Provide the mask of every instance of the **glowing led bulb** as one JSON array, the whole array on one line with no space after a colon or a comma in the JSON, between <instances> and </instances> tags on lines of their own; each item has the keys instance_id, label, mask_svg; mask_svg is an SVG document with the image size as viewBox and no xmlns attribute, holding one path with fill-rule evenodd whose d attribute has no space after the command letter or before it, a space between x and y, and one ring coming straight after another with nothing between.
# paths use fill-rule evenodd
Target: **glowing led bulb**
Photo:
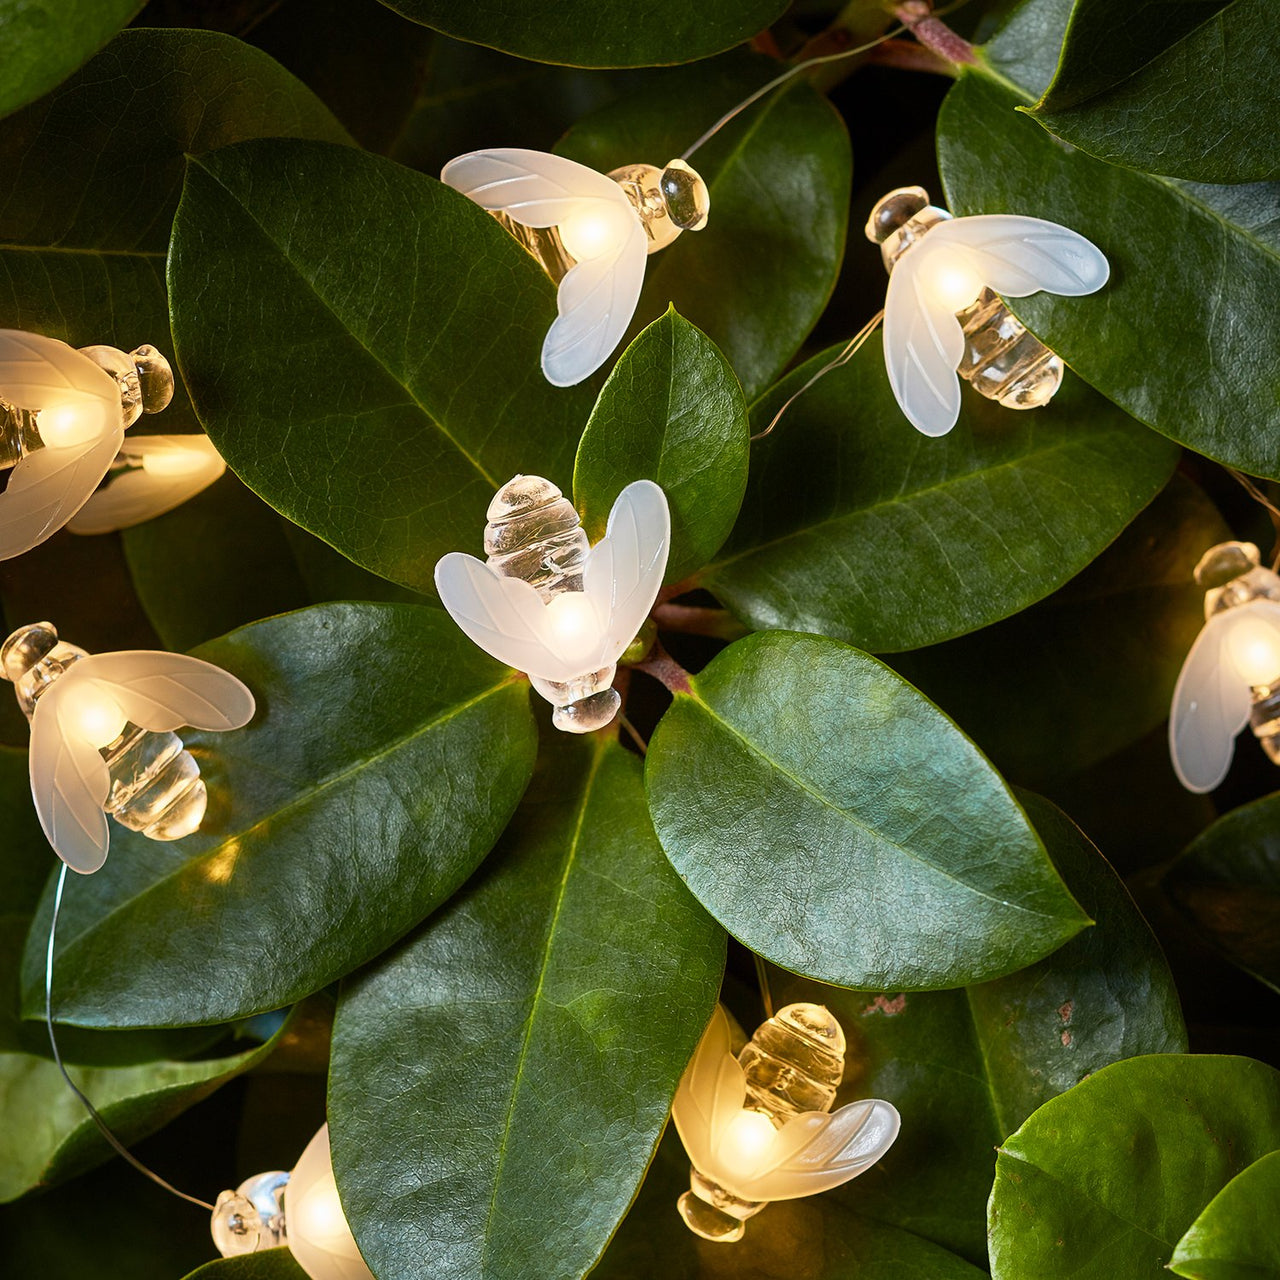
<instances>
[{"instance_id":1,"label":"glowing led bulb","mask_svg":"<svg viewBox=\"0 0 1280 1280\"><path fill-rule=\"evenodd\" d=\"M174 380L167 361L153 348L145 345L128 354L104 345L76 350L57 340L20 331L1 330L0 335L0 467L13 467L7 487L0 495L0 560L22 554L64 526L89 500L121 450L125 431L143 412L157 412L170 402Z\"/></svg>"},{"instance_id":2,"label":"glowing led bulb","mask_svg":"<svg viewBox=\"0 0 1280 1280\"><path fill-rule=\"evenodd\" d=\"M51 623L36 623L17 629L0 648L0 665L31 725L30 775L33 798L42 827L56 853L76 872L91 873L104 863L109 848L108 814L125 826L156 840L175 840L196 830L205 811L206 791L196 762L172 730L185 724L208 730L228 730L246 724L255 712L253 696L239 680L214 665L186 656L148 650L93 655L59 640Z\"/></svg>"},{"instance_id":3,"label":"glowing led bulb","mask_svg":"<svg viewBox=\"0 0 1280 1280\"><path fill-rule=\"evenodd\" d=\"M245 1182L236 1192L224 1191L217 1200L210 1228L214 1241L222 1256L235 1256L287 1244L299 1266L313 1280L375 1280L362 1259L342 1208L332 1169L327 1124L311 1139L291 1174L277 1172L262 1174Z\"/></svg>"},{"instance_id":4,"label":"glowing led bulb","mask_svg":"<svg viewBox=\"0 0 1280 1280\"><path fill-rule=\"evenodd\" d=\"M1170 753L1175 773L1187 789L1200 793L1218 787L1231 765L1235 736L1248 723L1270 759L1280 765L1280 576L1260 566L1257 547L1249 543L1229 542L1211 548L1196 567L1196 581L1206 589L1205 609L1206 621L1185 660L1174 691L1169 724Z\"/></svg>"},{"instance_id":5,"label":"glowing led bulb","mask_svg":"<svg viewBox=\"0 0 1280 1280\"><path fill-rule=\"evenodd\" d=\"M643 480L625 487L611 509L605 537L591 548L576 511L555 485L539 476L517 476L500 490L489 507L485 537L486 563L459 552L446 555L436 565L435 580L442 602L464 632L493 657L527 673L534 688L555 707L552 723L567 732L587 732L609 724L621 703L612 686L617 662L646 621L663 581L670 539L670 513L661 487Z\"/></svg>"},{"instance_id":6,"label":"glowing led bulb","mask_svg":"<svg viewBox=\"0 0 1280 1280\"><path fill-rule=\"evenodd\" d=\"M830 1189L857 1176L877 1161L897 1138L900 1116L891 1104L875 1099L856 1101L830 1113L843 1072L845 1039L839 1024L822 1005L798 1004L785 1007L761 1026L736 1059L732 1054L729 1020L719 1005L681 1081L673 1105L672 1117L692 1163L690 1186L677 1205L689 1229L707 1239L727 1244L743 1238L745 1220L760 1212L769 1201L798 1198Z\"/></svg>"},{"instance_id":7,"label":"glowing led bulb","mask_svg":"<svg viewBox=\"0 0 1280 1280\"><path fill-rule=\"evenodd\" d=\"M582 381L606 361L626 332L639 298L647 255L671 244L682 231L703 229L711 207L708 189L701 178L684 160L673 160L663 169L637 163L604 174L559 156L511 147L469 153L449 161L440 179L493 214L539 262L558 286L558 317L547 333L542 352L543 375L555 386L570 386Z\"/></svg>"},{"instance_id":8,"label":"glowing led bulb","mask_svg":"<svg viewBox=\"0 0 1280 1280\"><path fill-rule=\"evenodd\" d=\"M959 374L984 395L1009 408L1026 409L1045 405L1062 383L1063 363L1022 326L995 294L1019 298L1042 290L1071 297L1092 293L1107 283L1108 261L1089 240L1053 222L1021 216L987 215L956 218L930 203L922 187L906 187L888 193L874 207L865 229L868 239L879 244L890 278L884 314L884 353L891 387L906 416L924 434L937 437L951 430L959 416L960 400Z\"/></svg>"}]
</instances>

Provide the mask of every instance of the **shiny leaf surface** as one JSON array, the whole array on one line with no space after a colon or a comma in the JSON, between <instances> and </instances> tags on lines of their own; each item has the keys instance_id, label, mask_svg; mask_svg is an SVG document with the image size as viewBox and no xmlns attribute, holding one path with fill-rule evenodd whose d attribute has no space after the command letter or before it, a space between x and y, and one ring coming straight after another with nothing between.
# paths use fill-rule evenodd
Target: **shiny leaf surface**
<instances>
[{"instance_id":1,"label":"shiny leaf surface","mask_svg":"<svg viewBox=\"0 0 1280 1280\"><path fill-rule=\"evenodd\" d=\"M1169 1267L1176 1274L1194 1280L1273 1280L1280 1275L1280 1237L1274 1226L1280 1218L1280 1152L1273 1152L1243 1170L1216 1195L1179 1242Z\"/></svg>"},{"instance_id":2,"label":"shiny leaf surface","mask_svg":"<svg viewBox=\"0 0 1280 1280\"><path fill-rule=\"evenodd\" d=\"M185 1280L306 1280L306 1274L294 1259L288 1247L278 1247L256 1253L230 1258L218 1259L199 1268L187 1276Z\"/></svg>"}]
</instances>

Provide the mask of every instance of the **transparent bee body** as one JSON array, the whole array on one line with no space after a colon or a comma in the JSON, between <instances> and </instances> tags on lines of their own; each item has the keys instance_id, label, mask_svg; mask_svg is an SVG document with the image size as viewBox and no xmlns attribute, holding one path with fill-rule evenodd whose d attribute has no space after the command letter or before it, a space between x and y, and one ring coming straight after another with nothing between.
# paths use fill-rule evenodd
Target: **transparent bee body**
<instances>
[{"instance_id":1,"label":"transparent bee body","mask_svg":"<svg viewBox=\"0 0 1280 1280\"><path fill-rule=\"evenodd\" d=\"M582 574L591 546L576 509L553 483L541 477L517 475L497 492L488 509L484 540L488 566L502 576L519 578L533 586L545 602L564 592L582 592ZM612 664L565 684L530 676L534 688L554 706L553 721L558 728L571 732L587 732L610 723L620 706L620 695L611 687L617 668Z\"/></svg>"},{"instance_id":2,"label":"transparent bee body","mask_svg":"<svg viewBox=\"0 0 1280 1280\"><path fill-rule=\"evenodd\" d=\"M211 1233L216 1246L223 1257L239 1256L287 1244L288 1237L282 1198L290 1179L289 1172L272 1171L257 1175L243 1182L235 1191L225 1190L218 1195L211 1221Z\"/></svg>"},{"instance_id":3,"label":"transparent bee body","mask_svg":"<svg viewBox=\"0 0 1280 1280\"><path fill-rule=\"evenodd\" d=\"M99 751L110 772L110 793L102 808L122 825L155 840L170 841L189 835L199 827L207 805L207 791L196 762L175 733L149 731L126 721L122 732ZM21 628L11 634L0 649L0 661L5 677L13 682L18 703L29 723L42 694L75 663L88 656L87 651L61 641L51 623L43 622Z\"/></svg>"},{"instance_id":4,"label":"transparent bee body","mask_svg":"<svg viewBox=\"0 0 1280 1280\"><path fill-rule=\"evenodd\" d=\"M965 349L957 372L984 396L1010 409L1031 409L1048 403L1065 377L1062 361L1023 326L995 293L984 287L975 302L956 314L964 331ZM935 226L953 217L948 211L931 205L926 191L919 187L906 187L890 192L875 204L865 229L866 238L880 245L886 271L891 273L898 259Z\"/></svg>"},{"instance_id":5,"label":"transparent bee body","mask_svg":"<svg viewBox=\"0 0 1280 1280\"><path fill-rule=\"evenodd\" d=\"M760 1026L738 1055L747 1082L746 1108L764 1114L777 1129L793 1116L810 1111L830 1112L843 1075L846 1042L842 1027L824 1006L803 1003L786 1006ZM745 1221L764 1208L765 1203L743 1200L692 1166L689 1191L681 1195L677 1206L686 1224L700 1237L727 1244L742 1239Z\"/></svg>"},{"instance_id":6,"label":"transparent bee body","mask_svg":"<svg viewBox=\"0 0 1280 1280\"><path fill-rule=\"evenodd\" d=\"M90 346L78 350L115 379L121 395L122 426L131 427L143 414L159 412L171 402L174 389L174 379L171 367L165 357L151 345L143 345L128 354L110 346ZM4 401L0 388L0 469L11 468L32 452L45 446L39 428L39 413L18 408Z\"/></svg>"}]
</instances>

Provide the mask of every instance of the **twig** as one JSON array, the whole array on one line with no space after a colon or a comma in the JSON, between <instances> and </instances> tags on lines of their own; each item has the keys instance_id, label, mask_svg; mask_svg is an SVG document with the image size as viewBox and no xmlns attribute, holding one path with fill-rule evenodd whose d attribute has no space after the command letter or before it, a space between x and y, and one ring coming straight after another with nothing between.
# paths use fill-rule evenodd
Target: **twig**
<instances>
[{"instance_id":1,"label":"twig","mask_svg":"<svg viewBox=\"0 0 1280 1280\"><path fill-rule=\"evenodd\" d=\"M667 654L660 641L656 641L645 661L634 665L633 669L643 671L664 685L673 695L680 693L688 694L692 692L689 673Z\"/></svg>"},{"instance_id":2,"label":"twig","mask_svg":"<svg viewBox=\"0 0 1280 1280\"><path fill-rule=\"evenodd\" d=\"M941 75L954 78L956 74L956 65L930 48L914 41L896 39L885 42L866 54L866 63L886 66L894 69Z\"/></svg>"},{"instance_id":3,"label":"twig","mask_svg":"<svg viewBox=\"0 0 1280 1280\"><path fill-rule=\"evenodd\" d=\"M894 13L897 18L921 44L952 64L959 65L974 64L977 60L973 46L956 33L933 14L931 0L902 0L895 8Z\"/></svg>"},{"instance_id":4,"label":"twig","mask_svg":"<svg viewBox=\"0 0 1280 1280\"><path fill-rule=\"evenodd\" d=\"M689 606L676 603L662 603L653 610L653 619L661 629L705 636L732 641L747 635L749 630L724 609L699 606Z\"/></svg>"},{"instance_id":5,"label":"twig","mask_svg":"<svg viewBox=\"0 0 1280 1280\"><path fill-rule=\"evenodd\" d=\"M647 743L624 713L619 712L618 719L620 725L635 743L642 758L647 754Z\"/></svg>"}]
</instances>

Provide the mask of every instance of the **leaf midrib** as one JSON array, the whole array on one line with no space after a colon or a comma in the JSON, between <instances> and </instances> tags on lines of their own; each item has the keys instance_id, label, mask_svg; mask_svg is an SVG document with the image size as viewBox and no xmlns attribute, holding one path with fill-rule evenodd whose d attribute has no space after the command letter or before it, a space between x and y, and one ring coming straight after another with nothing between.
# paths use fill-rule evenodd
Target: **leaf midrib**
<instances>
[{"instance_id":1,"label":"leaf midrib","mask_svg":"<svg viewBox=\"0 0 1280 1280\"><path fill-rule=\"evenodd\" d=\"M11 252L89 256L97 258L106 257L117 257L165 260L167 251L157 250L93 248L58 245L43 245L12 243L0 243L0 252Z\"/></svg>"}]
</instances>

